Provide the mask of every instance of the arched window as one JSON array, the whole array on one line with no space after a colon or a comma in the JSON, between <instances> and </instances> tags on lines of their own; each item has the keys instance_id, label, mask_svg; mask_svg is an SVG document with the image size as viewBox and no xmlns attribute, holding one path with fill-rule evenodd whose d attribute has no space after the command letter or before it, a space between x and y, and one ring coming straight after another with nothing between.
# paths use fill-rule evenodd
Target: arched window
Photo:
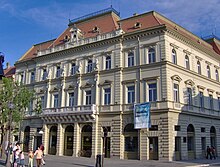
<instances>
[{"instance_id":1,"label":"arched window","mask_svg":"<svg viewBox=\"0 0 220 167\"><path fill-rule=\"evenodd\" d=\"M197 66L198 74L201 74L201 65L200 61L197 61Z\"/></svg>"},{"instance_id":2,"label":"arched window","mask_svg":"<svg viewBox=\"0 0 220 167\"><path fill-rule=\"evenodd\" d=\"M111 58L112 57L108 56L106 58L106 67L107 71L109 69L111 69Z\"/></svg>"},{"instance_id":3,"label":"arched window","mask_svg":"<svg viewBox=\"0 0 220 167\"><path fill-rule=\"evenodd\" d=\"M207 77L210 78L211 78L210 66L208 64L207 69Z\"/></svg>"},{"instance_id":4,"label":"arched window","mask_svg":"<svg viewBox=\"0 0 220 167\"><path fill-rule=\"evenodd\" d=\"M172 49L172 63L177 64L177 57L175 49Z\"/></svg>"},{"instance_id":5,"label":"arched window","mask_svg":"<svg viewBox=\"0 0 220 167\"><path fill-rule=\"evenodd\" d=\"M189 71L190 67L189 57L186 55L185 58L185 65L186 69L188 69Z\"/></svg>"},{"instance_id":6,"label":"arched window","mask_svg":"<svg viewBox=\"0 0 220 167\"><path fill-rule=\"evenodd\" d=\"M149 63L153 63L156 62L155 51L155 49L154 48L150 48L148 52L148 61Z\"/></svg>"},{"instance_id":7,"label":"arched window","mask_svg":"<svg viewBox=\"0 0 220 167\"><path fill-rule=\"evenodd\" d=\"M220 82L219 81L219 74L217 68L215 72L216 77L216 81Z\"/></svg>"},{"instance_id":8,"label":"arched window","mask_svg":"<svg viewBox=\"0 0 220 167\"><path fill-rule=\"evenodd\" d=\"M128 67L130 67L134 66L134 53L133 52L129 52L128 57Z\"/></svg>"},{"instance_id":9,"label":"arched window","mask_svg":"<svg viewBox=\"0 0 220 167\"><path fill-rule=\"evenodd\" d=\"M87 72L92 72L92 67L93 65L92 60L88 60Z\"/></svg>"}]
</instances>

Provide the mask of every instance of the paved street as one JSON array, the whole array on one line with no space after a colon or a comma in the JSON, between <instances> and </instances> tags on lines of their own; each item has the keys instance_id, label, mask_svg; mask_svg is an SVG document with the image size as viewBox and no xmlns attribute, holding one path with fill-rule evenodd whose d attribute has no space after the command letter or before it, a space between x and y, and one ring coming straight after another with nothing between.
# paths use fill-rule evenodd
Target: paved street
<instances>
[{"instance_id":1,"label":"paved street","mask_svg":"<svg viewBox=\"0 0 220 167\"><path fill-rule=\"evenodd\" d=\"M215 160L206 160L206 159L187 161L178 161L170 162L152 161L154 160L147 161L129 160L109 159L105 159L104 162L104 167L190 167L209 166L213 166L217 167L218 166L220 167L220 158L219 158ZM63 156L54 156L48 155L45 157L46 163L45 167L95 167L95 163L96 161L95 159L87 158L78 158ZM26 165L28 160L26 157ZM0 166L4 166L5 165L0 165Z\"/></svg>"}]
</instances>

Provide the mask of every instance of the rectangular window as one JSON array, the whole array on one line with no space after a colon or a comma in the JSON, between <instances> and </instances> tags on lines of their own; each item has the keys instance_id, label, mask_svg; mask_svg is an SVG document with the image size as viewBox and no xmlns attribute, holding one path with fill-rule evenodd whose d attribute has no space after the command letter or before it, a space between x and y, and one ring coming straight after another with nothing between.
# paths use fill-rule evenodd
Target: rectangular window
<instances>
[{"instance_id":1,"label":"rectangular window","mask_svg":"<svg viewBox=\"0 0 220 167\"><path fill-rule=\"evenodd\" d=\"M107 57L106 58L106 70L107 70L111 69L111 57L109 56Z\"/></svg>"},{"instance_id":2,"label":"rectangular window","mask_svg":"<svg viewBox=\"0 0 220 167\"><path fill-rule=\"evenodd\" d=\"M59 98L58 94L54 94L54 108L58 108L59 104Z\"/></svg>"},{"instance_id":3,"label":"rectangular window","mask_svg":"<svg viewBox=\"0 0 220 167\"><path fill-rule=\"evenodd\" d=\"M71 75L77 74L76 73L76 66L74 62L71 67Z\"/></svg>"},{"instance_id":4,"label":"rectangular window","mask_svg":"<svg viewBox=\"0 0 220 167\"><path fill-rule=\"evenodd\" d=\"M201 137L201 147L204 152L206 149L206 137Z\"/></svg>"},{"instance_id":5,"label":"rectangular window","mask_svg":"<svg viewBox=\"0 0 220 167\"><path fill-rule=\"evenodd\" d=\"M23 83L24 81L24 75L22 73L20 76L20 83Z\"/></svg>"},{"instance_id":6,"label":"rectangular window","mask_svg":"<svg viewBox=\"0 0 220 167\"><path fill-rule=\"evenodd\" d=\"M131 53L129 53L128 58L128 67L130 67L134 66L134 55L131 51Z\"/></svg>"},{"instance_id":7,"label":"rectangular window","mask_svg":"<svg viewBox=\"0 0 220 167\"><path fill-rule=\"evenodd\" d=\"M70 92L72 93L69 93L69 106L72 107L74 106L74 92Z\"/></svg>"},{"instance_id":8,"label":"rectangular window","mask_svg":"<svg viewBox=\"0 0 220 167\"><path fill-rule=\"evenodd\" d=\"M177 102L178 104L179 100L179 85L174 83L174 90L173 88L174 94L174 102Z\"/></svg>"},{"instance_id":9,"label":"rectangular window","mask_svg":"<svg viewBox=\"0 0 220 167\"><path fill-rule=\"evenodd\" d=\"M61 70L60 66L57 66L56 76L57 78L61 76Z\"/></svg>"},{"instance_id":10,"label":"rectangular window","mask_svg":"<svg viewBox=\"0 0 220 167\"><path fill-rule=\"evenodd\" d=\"M45 107L45 96L41 96L41 106L43 110Z\"/></svg>"},{"instance_id":11,"label":"rectangular window","mask_svg":"<svg viewBox=\"0 0 220 167\"><path fill-rule=\"evenodd\" d=\"M149 89L149 101L151 102L155 102L157 99L157 84L155 83L150 84L148 85Z\"/></svg>"},{"instance_id":12,"label":"rectangular window","mask_svg":"<svg viewBox=\"0 0 220 167\"><path fill-rule=\"evenodd\" d=\"M209 97L210 109L213 110L214 109L213 100L213 95L209 95Z\"/></svg>"},{"instance_id":13,"label":"rectangular window","mask_svg":"<svg viewBox=\"0 0 220 167\"><path fill-rule=\"evenodd\" d=\"M125 139L125 151L130 152L134 152L138 150L138 137L134 136L126 136Z\"/></svg>"},{"instance_id":14,"label":"rectangular window","mask_svg":"<svg viewBox=\"0 0 220 167\"><path fill-rule=\"evenodd\" d=\"M204 99L203 92L199 92L200 103L200 107L203 108L204 108Z\"/></svg>"},{"instance_id":15,"label":"rectangular window","mask_svg":"<svg viewBox=\"0 0 220 167\"><path fill-rule=\"evenodd\" d=\"M128 97L127 102L130 103L134 103L135 101L135 86L128 86L127 89Z\"/></svg>"},{"instance_id":16,"label":"rectangular window","mask_svg":"<svg viewBox=\"0 0 220 167\"><path fill-rule=\"evenodd\" d=\"M150 126L149 131L158 131L158 125L151 125L151 128Z\"/></svg>"},{"instance_id":17,"label":"rectangular window","mask_svg":"<svg viewBox=\"0 0 220 167\"><path fill-rule=\"evenodd\" d=\"M188 105L191 106L192 104L192 89L191 88L187 88L188 98Z\"/></svg>"},{"instance_id":18,"label":"rectangular window","mask_svg":"<svg viewBox=\"0 0 220 167\"><path fill-rule=\"evenodd\" d=\"M43 69L43 73L42 80L46 80L47 78L47 70L45 69Z\"/></svg>"},{"instance_id":19,"label":"rectangular window","mask_svg":"<svg viewBox=\"0 0 220 167\"><path fill-rule=\"evenodd\" d=\"M35 80L35 72L31 72L31 77L30 81L32 84Z\"/></svg>"},{"instance_id":20,"label":"rectangular window","mask_svg":"<svg viewBox=\"0 0 220 167\"><path fill-rule=\"evenodd\" d=\"M201 129L201 132L205 132L205 128L203 126Z\"/></svg>"},{"instance_id":21,"label":"rectangular window","mask_svg":"<svg viewBox=\"0 0 220 167\"><path fill-rule=\"evenodd\" d=\"M181 126L179 125L175 125L174 127L175 131L181 131Z\"/></svg>"},{"instance_id":22,"label":"rectangular window","mask_svg":"<svg viewBox=\"0 0 220 167\"><path fill-rule=\"evenodd\" d=\"M111 102L111 88L107 88L105 89L104 90L104 103L105 105L109 105Z\"/></svg>"},{"instance_id":23,"label":"rectangular window","mask_svg":"<svg viewBox=\"0 0 220 167\"><path fill-rule=\"evenodd\" d=\"M85 92L86 94L86 105L91 105L92 104L91 99L92 101L92 97L91 90L89 90Z\"/></svg>"}]
</instances>

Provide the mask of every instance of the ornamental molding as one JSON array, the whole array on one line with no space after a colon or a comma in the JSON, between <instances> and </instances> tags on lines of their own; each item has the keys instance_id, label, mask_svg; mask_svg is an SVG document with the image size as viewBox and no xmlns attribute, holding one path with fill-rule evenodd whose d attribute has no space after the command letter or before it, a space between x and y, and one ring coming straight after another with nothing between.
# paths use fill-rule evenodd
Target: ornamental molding
<instances>
[{"instance_id":1,"label":"ornamental molding","mask_svg":"<svg viewBox=\"0 0 220 167\"><path fill-rule=\"evenodd\" d=\"M190 79L189 79L185 81L186 86L187 85L194 86L196 84Z\"/></svg>"},{"instance_id":2,"label":"ornamental molding","mask_svg":"<svg viewBox=\"0 0 220 167\"><path fill-rule=\"evenodd\" d=\"M182 81L182 78L181 77L177 75L174 75L170 78L173 80L180 82Z\"/></svg>"},{"instance_id":3,"label":"ornamental molding","mask_svg":"<svg viewBox=\"0 0 220 167\"><path fill-rule=\"evenodd\" d=\"M204 90L205 88L205 87L201 85L197 85L198 89Z\"/></svg>"}]
</instances>

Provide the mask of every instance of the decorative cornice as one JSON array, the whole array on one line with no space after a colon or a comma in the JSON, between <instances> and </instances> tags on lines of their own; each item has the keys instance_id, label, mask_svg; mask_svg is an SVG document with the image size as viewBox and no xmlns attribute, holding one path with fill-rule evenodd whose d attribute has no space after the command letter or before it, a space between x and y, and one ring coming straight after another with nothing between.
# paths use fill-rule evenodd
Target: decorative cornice
<instances>
[{"instance_id":1,"label":"decorative cornice","mask_svg":"<svg viewBox=\"0 0 220 167\"><path fill-rule=\"evenodd\" d=\"M124 84L134 83L138 80L136 79L132 79L130 80L125 80L120 83Z\"/></svg>"},{"instance_id":2,"label":"decorative cornice","mask_svg":"<svg viewBox=\"0 0 220 167\"><path fill-rule=\"evenodd\" d=\"M185 81L186 86L187 85L194 86L196 84L190 79L189 79Z\"/></svg>"},{"instance_id":3,"label":"decorative cornice","mask_svg":"<svg viewBox=\"0 0 220 167\"><path fill-rule=\"evenodd\" d=\"M184 49L183 52L187 54L187 55L191 55L191 51L190 53L189 51Z\"/></svg>"},{"instance_id":4,"label":"decorative cornice","mask_svg":"<svg viewBox=\"0 0 220 167\"><path fill-rule=\"evenodd\" d=\"M178 49L180 47L172 43L170 43L170 47L171 45L174 49Z\"/></svg>"},{"instance_id":5,"label":"decorative cornice","mask_svg":"<svg viewBox=\"0 0 220 167\"><path fill-rule=\"evenodd\" d=\"M208 89L206 90L210 93L214 93L215 91L212 89Z\"/></svg>"},{"instance_id":6,"label":"decorative cornice","mask_svg":"<svg viewBox=\"0 0 220 167\"><path fill-rule=\"evenodd\" d=\"M181 77L177 76L179 75L174 75L170 78L173 80L180 82L182 81Z\"/></svg>"},{"instance_id":7,"label":"decorative cornice","mask_svg":"<svg viewBox=\"0 0 220 167\"><path fill-rule=\"evenodd\" d=\"M197 56L194 57L200 61L204 60L200 57L198 56Z\"/></svg>"},{"instance_id":8,"label":"decorative cornice","mask_svg":"<svg viewBox=\"0 0 220 167\"><path fill-rule=\"evenodd\" d=\"M105 81L99 84L98 86L102 86L111 85L112 83L113 82L109 80L105 80Z\"/></svg>"},{"instance_id":9,"label":"decorative cornice","mask_svg":"<svg viewBox=\"0 0 220 167\"><path fill-rule=\"evenodd\" d=\"M205 88L205 87L201 85L197 85L198 89L204 90Z\"/></svg>"}]
</instances>

